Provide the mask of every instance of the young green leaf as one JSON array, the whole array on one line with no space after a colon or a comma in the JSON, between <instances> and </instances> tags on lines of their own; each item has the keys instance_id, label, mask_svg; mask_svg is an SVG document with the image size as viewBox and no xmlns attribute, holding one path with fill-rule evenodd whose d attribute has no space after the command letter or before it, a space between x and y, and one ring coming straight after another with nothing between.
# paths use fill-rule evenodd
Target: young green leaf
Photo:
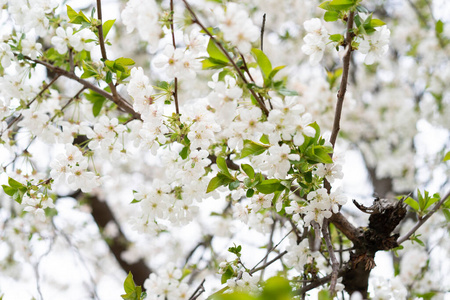
<instances>
[{"instance_id":1,"label":"young green leaf","mask_svg":"<svg viewBox=\"0 0 450 300\"><path fill-rule=\"evenodd\" d=\"M108 34L110 30L115 22L115 19L111 20L109 20L105 22L102 26L103 34L103 36L105 39Z\"/></svg>"},{"instance_id":2,"label":"young green leaf","mask_svg":"<svg viewBox=\"0 0 450 300\"><path fill-rule=\"evenodd\" d=\"M252 51L253 54L257 62L257 63L261 70L264 78L268 78L269 77L271 72L272 72L272 65L270 61L263 51L260 50L256 48L253 48Z\"/></svg>"},{"instance_id":3,"label":"young green leaf","mask_svg":"<svg viewBox=\"0 0 450 300\"><path fill-rule=\"evenodd\" d=\"M404 202L405 203L415 210L415 211L419 211L419 205L413 198L409 197L405 199Z\"/></svg>"},{"instance_id":4,"label":"young green leaf","mask_svg":"<svg viewBox=\"0 0 450 300\"><path fill-rule=\"evenodd\" d=\"M19 189L20 188L21 188L25 186L21 183L17 181L10 177L8 179L8 184L13 188Z\"/></svg>"},{"instance_id":5,"label":"young green leaf","mask_svg":"<svg viewBox=\"0 0 450 300\"><path fill-rule=\"evenodd\" d=\"M450 151L448 151L445 155L443 161L446 162L444 161L449 161L450 159Z\"/></svg>"},{"instance_id":6,"label":"young green leaf","mask_svg":"<svg viewBox=\"0 0 450 300\"><path fill-rule=\"evenodd\" d=\"M335 11L326 11L324 15L324 20L327 22L333 22L338 20L339 18L339 13Z\"/></svg>"},{"instance_id":7,"label":"young green leaf","mask_svg":"<svg viewBox=\"0 0 450 300\"><path fill-rule=\"evenodd\" d=\"M208 193L215 190L216 189L221 186L227 185L234 180L220 173L215 176L217 177L212 178L208 185L206 193Z\"/></svg>"},{"instance_id":8,"label":"young green leaf","mask_svg":"<svg viewBox=\"0 0 450 300\"><path fill-rule=\"evenodd\" d=\"M207 51L210 56L210 58L221 62L227 64L229 60L228 59L226 55L218 48L213 39L210 39L207 47Z\"/></svg>"},{"instance_id":9,"label":"young green leaf","mask_svg":"<svg viewBox=\"0 0 450 300\"><path fill-rule=\"evenodd\" d=\"M218 167L222 172L222 174L223 174L229 178L231 178L232 180L233 176L230 173L227 166L225 158L224 158L220 156L216 158L216 163Z\"/></svg>"},{"instance_id":10,"label":"young green leaf","mask_svg":"<svg viewBox=\"0 0 450 300\"><path fill-rule=\"evenodd\" d=\"M241 158L248 157L246 156L253 155L259 155L261 154L268 149L268 146L253 142L254 141L248 140L244 140L244 147L241 152Z\"/></svg>"},{"instance_id":11,"label":"young green leaf","mask_svg":"<svg viewBox=\"0 0 450 300\"><path fill-rule=\"evenodd\" d=\"M270 180L265 180L263 181L259 184L254 187L261 193L266 194L270 194L275 192L284 190L285 188L285 186L281 184L281 182L277 179L268 179Z\"/></svg>"},{"instance_id":12,"label":"young green leaf","mask_svg":"<svg viewBox=\"0 0 450 300\"><path fill-rule=\"evenodd\" d=\"M249 178L253 179L255 175L254 169L248 164L241 164L241 166L242 170L246 173Z\"/></svg>"}]
</instances>

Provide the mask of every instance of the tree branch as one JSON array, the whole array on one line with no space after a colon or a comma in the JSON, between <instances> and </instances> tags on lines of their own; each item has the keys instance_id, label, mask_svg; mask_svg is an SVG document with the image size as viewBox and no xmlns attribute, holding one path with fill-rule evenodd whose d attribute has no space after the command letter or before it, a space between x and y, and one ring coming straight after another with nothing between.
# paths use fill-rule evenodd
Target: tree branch
<instances>
[{"instance_id":1,"label":"tree branch","mask_svg":"<svg viewBox=\"0 0 450 300\"><path fill-rule=\"evenodd\" d=\"M78 82L88 89L89 89L101 95L117 104L119 108L128 113L132 115L134 119L141 119L140 114L134 111L133 107L124 99L119 95L116 97L100 88L92 83L86 80L80 78L76 75L59 67L55 66L48 62L36 59L33 59L27 56L23 56L25 60L31 61L44 66L49 70L55 73L59 76L63 76L69 78Z\"/></svg>"},{"instance_id":2,"label":"tree branch","mask_svg":"<svg viewBox=\"0 0 450 300\"><path fill-rule=\"evenodd\" d=\"M183 0L187 9L190 13L192 17L192 22L199 25L205 33L209 36L230 62L235 70L236 70L239 76L246 85L248 85L248 82L244 75L231 57L229 53L227 52L223 46L212 34L199 20L197 16L190 6L186 0ZM269 112L262 99L260 99L253 89L247 87L252 95L258 103L265 116L269 116Z\"/></svg>"},{"instance_id":3,"label":"tree branch","mask_svg":"<svg viewBox=\"0 0 450 300\"><path fill-rule=\"evenodd\" d=\"M339 263L336 258L330 236L328 220L326 218L322 226L322 234L326 243L328 250L329 256L331 260L332 270L331 276L330 291L331 297L334 297L336 293L336 290L335 290L338 277L339 267Z\"/></svg>"},{"instance_id":4,"label":"tree branch","mask_svg":"<svg viewBox=\"0 0 450 300\"><path fill-rule=\"evenodd\" d=\"M351 54L353 50L351 45L354 34L352 31L354 16L355 12L351 11L348 17L347 24L347 30L345 42L345 54L343 58L343 70L342 77L339 89L337 96L337 102L336 106L332 132L330 139L330 143L334 146L340 129L340 122L342 111L345 94L346 92L348 79L350 62L351 58Z\"/></svg>"},{"instance_id":5,"label":"tree branch","mask_svg":"<svg viewBox=\"0 0 450 300\"><path fill-rule=\"evenodd\" d=\"M171 14L169 22L170 22L170 26L172 38L172 41L174 49L176 49L176 44L174 28L174 18L173 20L174 13L174 9L173 0L170 0L170 6ZM178 99L178 80L176 76L174 79L174 91L173 93L175 105L176 114L179 116L180 115Z\"/></svg>"},{"instance_id":6,"label":"tree branch","mask_svg":"<svg viewBox=\"0 0 450 300\"><path fill-rule=\"evenodd\" d=\"M103 60L106 61L107 57L104 39L103 33L103 29L102 24L103 26L102 17L101 0L97 0L97 15L100 22L101 23L97 26L99 41L99 43ZM131 109L135 114L134 110L129 103L118 94L115 84L111 81L107 83L110 88L112 94L112 98L111 100L115 102L118 106L122 108L119 104L120 103L127 104L127 106L131 107ZM130 111L125 110L128 112Z\"/></svg>"},{"instance_id":7,"label":"tree branch","mask_svg":"<svg viewBox=\"0 0 450 300\"><path fill-rule=\"evenodd\" d=\"M413 234L428 220L442 205L450 196L450 192L448 192L440 201L436 203L432 210L425 215L424 217L420 218L418 222L403 236L398 238L397 242L399 245L409 239L412 234Z\"/></svg>"}]
</instances>

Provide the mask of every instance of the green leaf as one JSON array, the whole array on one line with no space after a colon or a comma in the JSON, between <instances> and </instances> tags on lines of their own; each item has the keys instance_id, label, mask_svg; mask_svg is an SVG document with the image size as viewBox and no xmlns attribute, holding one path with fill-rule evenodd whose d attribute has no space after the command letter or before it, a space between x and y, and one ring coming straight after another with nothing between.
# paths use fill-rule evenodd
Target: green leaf
<instances>
[{"instance_id":1,"label":"green leaf","mask_svg":"<svg viewBox=\"0 0 450 300\"><path fill-rule=\"evenodd\" d=\"M221 279L221 284L225 284L227 280L231 278L234 274L233 269L232 270L231 266L228 266L224 273L222 274Z\"/></svg>"},{"instance_id":2,"label":"green leaf","mask_svg":"<svg viewBox=\"0 0 450 300\"><path fill-rule=\"evenodd\" d=\"M23 195L24 193L20 190L19 189L17 190L16 191L12 197L14 201L18 202L20 205L22 202Z\"/></svg>"},{"instance_id":3,"label":"green leaf","mask_svg":"<svg viewBox=\"0 0 450 300\"><path fill-rule=\"evenodd\" d=\"M449 161L450 159L450 151L448 151L445 155L443 161L446 162L444 161Z\"/></svg>"},{"instance_id":4,"label":"green leaf","mask_svg":"<svg viewBox=\"0 0 450 300\"><path fill-rule=\"evenodd\" d=\"M106 99L101 99L103 100L96 101L93 105L92 111L95 118L96 117L100 114L100 113L103 106L103 103L104 105Z\"/></svg>"},{"instance_id":5,"label":"green leaf","mask_svg":"<svg viewBox=\"0 0 450 300\"><path fill-rule=\"evenodd\" d=\"M67 9L67 14L69 18L69 19L73 19L77 17L78 15L79 14L68 5L66 5Z\"/></svg>"},{"instance_id":6,"label":"green leaf","mask_svg":"<svg viewBox=\"0 0 450 300\"><path fill-rule=\"evenodd\" d=\"M233 180L226 176L220 173L216 176L217 177L212 178L208 185L206 193L208 193L215 190L216 189L221 186L227 185L231 182L233 181Z\"/></svg>"},{"instance_id":7,"label":"green leaf","mask_svg":"<svg viewBox=\"0 0 450 300\"><path fill-rule=\"evenodd\" d=\"M5 193L10 196L12 197L16 192L18 189L10 187L11 186L6 185L2 185L2 187Z\"/></svg>"},{"instance_id":8,"label":"green leaf","mask_svg":"<svg viewBox=\"0 0 450 300\"><path fill-rule=\"evenodd\" d=\"M369 14L369 10L365 7L361 5L357 5L356 8L357 11L360 12L367 14Z\"/></svg>"},{"instance_id":9,"label":"green leaf","mask_svg":"<svg viewBox=\"0 0 450 300\"><path fill-rule=\"evenodd\" d=\"M405 203L415 210L415 211L419 211L419 204L415 200L410 197L409 197L405 199L404 202Z\"/></svg>"},{"instance_id":10,"label":"green leaf","mask_svg":"<svg viewBox=\"0 0 450 300\"><path fill-rule=\"evenodd\" d=\"M229 61L227 57L217 46L212 38L209 41L207 48L207 52L211 56L209 57L227 64Z\"/></svg>"},{"instance_id":11,"label":"green leaf","mask_svg":"<svg viewBox=\"0 0 450 300\"><path fill-rule=\"evenodd\" d=\"M114 61L116 65L127 66L134 65L135 63L134 59L121 57L119 58Z\"/></svg>"},{"instance_id":12,"label":"green leaf","mask_svg":"<svg viewBox=\"0 0 450 300\"><path fill-rule=\"evenodd\" d=\"M320 163L329 164L333 163L333 161L329 155L329 153L332 153L332 149L333 148L324 146L316 145L317 146L312 146L307 149L306 151L306 155L308 160L314 163Z\"/></svg>"},{"instance_id":13,"label":"green leaf","mask_svg":"<svg viewBox=\"0 0 450 300\"><path fill-rule=\"evenodd\" d=\"M254 142L250 140L244 140L244 146L241 152L241 157L239 158L243 158L246 157L250 155L259 155L266 151L266 148L267 150L269 146L264 145L257 143Z\"/></svg>"},{"instance_id":14,"label":"green leaf","mask_svg":"<svg viewBox=\"0 0 450 300\"><path fill-rule=\"evenodd\" d=\"M278 66L273 69L270 73L268 77L270 79L272 79L278 72L284 68L285 68L284 64L283 66Z\"/></svg>"},{"instance_id":15,"label":"green leaf","mask_svg":"<svg viewBox=\"0 0 450 300\"><path fill-rule=\"evenodd\" d=\"M115 19L111 20L109 20L105 22L104 23L102 26L103 34L103 36L105 39L108 34L110 30L115 22Z\"/></svg>"},{"instance_id":16,"label":"green leaf","mask_svg":"<svg viewBox=\"0 0 450 300\"><path fill-rule=\"evenodd\" d=\"M81 24L86 23L90 24L90 20L86 17L82 11L78 12L78 13L74 10L68 5L66 5L67 9L67 13L70 20L70 23L75 24Z\"/></svg>"},{"instance_id":17,"label":"green leaf","mask_svg":"<svg viewBox=\"0 0 450 300\"><path fill-rule=\"evenodd\" d=\"M234 293L221 294L217 295L212 298L214 300L258 300L260 299L256 297L244 292L232 292Z\"/></svg>"},{"instance_id":18,"label":"green leaf","mask_svg":"<svg viewBox=\"0 0 450 300\"><path fill-rule=\"evenodd\" d=\"M288 279L281 277L270 277L264 284L260 299L263 300L291 300L293 295L292 294L292 288L289 283Z\"/></svg>"},{"instance_id":19,"label":"green leaf","mask_svg":"<svg viewBox=\"0 0 450 300\"><path fill-rule=\"evenodd\" d=\"M288 88L282 88L278 90L277 90L279 94L286 96L298 96L298 93L296 91L287 89Z\"/></svg>"},{"instance_id":20,"label":"green leaf","mask_svg":"<svg viewBox=\"0 0 450 300\"><path fill-rule=\"evenodd\" d=\"M225 158L224 158L220 156L216 158L216 163L218 167L222 172L224 175L231 179L233 179L233 178L228 169Z\"/></svg>"},{"instance_id":21,"label":"green leaf","mask_svg":"<svg viewBox=\"0 0 450 300\"><path fill-rule=\"evenodd\" d=\"M371 19L369 24L370 24L371 27L379 27L385 25L386 23L378 19Z\"/></svg>"},{"instance_id":22,"label":"green leaf","mask_svg":"<svg viewBox=\"0 0 450 300\"><path fill-rule=\"evenodd\" d=\"M180 156L183 160L186 159L189 153L189 146L185 146L180 152L179 154Z\"/></svg>"},{"instance_id":23,"label":"green leaf","mask_svg":"<svg viewBox=\"0 0 450 300\"><path fill-rule=\"evenodd\" d=\"M339 34L334 34L329 36L330 41L337 42L339 43L340 42L344 40L344 39L343 35Z\"/></svg>"},{"instance_id":24,"label":"green leaf","mask_svg":"<svg viewBox=\"0 0 450 300\"><path fill-rule=\"evenodd\" d=\"M330 1L326 1L320 4L319 7L328 11L339 11L346 10L350 8L356 4L356 0L334 0Z\"/></svg>"},{"instance_id":25,"label":"green leaf","mask_svg":"<svg viewBox=\"0 0 450 300\"><path fill-rule=\"evenodd\" d=\"M272 65L270 61L263 51L260 50L256 48L254 48L253 47L252 52L254 55L258 65L260 68L262 72L264 78L268 78L270 74L272 71Z\"/></svg>"},{"instance_id":26,"label":"green leaf","mask_svg":"<svg viewBox=\"0 0 450 300\"><path fill-rule=\"evenodd\" d=\"M97 75L97 72L96 72L89 70L85 70L83 74L82 74L80 78L83 79L89 78Z\"/></svg>"},{"instance_id":27,"label":"green leaf","mask_svg":"<svg viewBox=\"0 0 450 300\"><path fill-rule=\"evenodd\" d=\"M444 23L440 20L438 20L435 25L435 30L438 35L442 33L444 29Z\"/></svg>"},{"instance_id":28,"label":"green leaf","mask_svg":"<svg viewBox=\"0 0 450 300\"><path fill-rule=\"evenodd\" d=\"M18 189L23 187L25 186L21 183L17 181L10 177L8 179L8 184L13 188L14 188Z\"/></svg>"},{"instance_id":29,"label":"green leaf","mask_svg":"<svg viewBox=\"0 0 450 300\"><path fill-rule=\"evenodd\" d=\"M208 58L201 61L202 63L202 68L203 70L210 69L221 69L227 66L228 65L226 62L219 60L211 58Z\"/></svg>"},{"instance_id":30,"label":"green leaf","mask_svg":"<svg viewBox=\"0 0 450 300\"><path fill-rule=\"evenodd\" d=\"M235 180L237 181L234 181L230 183L229 184L228 186L230 191L233 190L237 189L240 185L240 181L239 180Z\"/></svg>"},{"instance_id":31,"label":"green leaf","mask_svg":"<svg viewBox=\"0 0 450 300\"><path fill-rule=\"evenodd\" d=\"M247 164L241 164L241 167L242 169L246 174L249 178L253 179L255 175L254 169L253 169L251 165Z\"/></svg>"},{"instance_id":32,"label":"green leaf","mask_svg":"<svg viewBox=\"0 0 450 300\"><path fill-rule=\"evenodd\" d=\"M335 11L329 11L325 12L324 16L324 20L327 22L331 22L336 21L339 19L339 13Z\"/></svg>"},{"instance_id":33,"label":"green leaf","mask_svg":"<svg viewBox=\"0 0 450 300\"><path fill-rule=\"evenodd\" d=\"M135 282L134 284L133 276L131 272L130 271L124 282L124 289L127 294L131 292L135 291L136 287Z\"/></svg>"},{"instance_id":34,"label":"green leaf","mask_svg":"<svg viewBox=\"0 0 450 300\"><path fill-rule=\"evenodd\" d=\"M281 182L277 179L268 179L270 180L265 180L263 181L259 184L254 187L261 193L266 194L270 194L279 191L283 191L285 188L285 186L281 184Z\"/></svg>"},{"instance_id":35,"label":"green leaf","mask_svg":"<svg viewBox=\"0 0 450 300\"><path fill-rule=\"evenodd\" d=\"M321 290L318 294L318 300L332 300L332 296L331 298L330 294L328 290Z\"/></svg>"},{"instance_id":36,"label":"green leaf","mask_svg":"<svg viewBox=\"0 0 450 300\"><path fill-rule=\"evenodd\" d=\"M254 190L252 189L248 189L246 193L246 197L249 198L251 198L254 194Z\"/></svg>"}]
</instances>

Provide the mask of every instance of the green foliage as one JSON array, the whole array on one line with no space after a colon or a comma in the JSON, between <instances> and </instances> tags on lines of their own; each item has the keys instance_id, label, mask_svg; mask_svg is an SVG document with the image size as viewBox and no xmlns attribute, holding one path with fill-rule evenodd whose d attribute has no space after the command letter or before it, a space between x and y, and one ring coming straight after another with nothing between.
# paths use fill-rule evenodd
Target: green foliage
<instances>
[{"instance_id":1,"label":"green foliage","mask_svg":"<svg viewBox=\"0 0 450 300\"><path fill-rule=\"evenodd\" d=\"M323 9L328 11L332 11L336 12L348 10L352 8L356 5L358 1L356 0L333 0L331 1L326 1L320 4L319 7Z\"/></svg>"},{"instance_id":2,"label":"green foliage","mask_svg":"<svg viewBox=\"0 0 450 300\"><path fill-rule=\"evenodd\" d=\"M130 76L130 70L129 66L131 66L135 64L134 60L130 59L132 58L127 58L121 57L113 61L109 60L104 61L105 65L110 72L115 73L119 82L123 81L125 79ZM106 80L107 82L110 81Z\"/></svg>"},{"instance_id":3,"label":"green foliage","mask_svg":"<svg viewBox=\"0 0 450 300\"><path fill-rule=\"evenodd\" d=\"M105 39L108 34L110 30L114 24L115 23L115 19L111 20L106 21L102 26L103 36Z\"/></svg>"},{"instance_id":4,"label":"green foliage","mask_svg":"<svg viewBox=\"0 0 450 300\"><path fill-rule=\"evenodd\" d=\"M242 170L246 173L249 178L252 179L255 177L255 172L253 168L248 164L241 164L241 166Z\"/></svg>"},{"instance_id":5,"label":"green foliage","mask_svg":"<svg viewBox=\"0 0 450 300\"><path fill-rule=\"evenodd\" d=\"M252 155L256 156L261 154L266 151L269 147L269 146L254 142L250 140L244 140L244 146L241 152L241 154L240 158L244 158L248 156Z\"/></svg>"},{"instance_id":6,"label":"green foliage","mask_svg":"<svg viewBox=\"0 0 450 300\"><path fill-rule=\"evenodd\" d=\"M281 185L281 181L277 179L267 179L269 180L265 180L255 186L256 189L261 193L266 194L270 194L274 193L278 191L282 191L286 188L282 183Z\"/></svg>"},{"instance_id":7,"label":"green foliage","mask_svg":"<svg viewBox=\"0 0 450 300\"><path fill-rule=\"evenodd\" d=\"M142 291L142 290L141 286L136 286L134 282L132 273L130 271L124 282L124 286L125 294L121 295L121 297L125 300L141 300L145 298L146 297L146 293Z\"/></svg>"},{"instance_id":8,"label":"green foliage","mask_svg":"<svg viewBox=\"0 0 450 300\"><path fill-rule=\"evenodd\" d=\"M91 22L85 15L82 11L78 12L78 13L74 10L68 5L66 5L67 9L67 14L70 20L69 22L73 24L81 24L86 23L90 24Z\"/></svg>"},{"instance_id":9,"label":"green foliage","mask_svg":"<svg viewBox=\"0 0 450 300\"><path fill-rule=\"evenodd\" d=\"M10 177L8 179L8 184L10 185L2 185L2 187L5 193L13 198L13 200L21 204L23 196L28 190L27 186L26 186Z\"/></svg>"},{"instance_id":10,"label":"green foliage","mask_svg":"<svg viewBox=\"0 0 450 300\"><path fill-rule=\"evenodd\" d=\"M450 159L450 151L448 151L445 155L443 161L446 162L444 161L449 161Z\"/></svg>"},{"instance_id":11,"label":"green foliage","mask_svg":"<svg viewBox=\"0 0 450 300\"><path fill-rule=\"evenodd\" d=\"M243 291L237 291L230 293L216 295L211 299L218 300L289 300L294 299L293 293L289 281L285 278L276 276L278 277L270 277L266 282L262 284L262 290L254 295L248 293Z\"/></svg>"},{"instance_id":12,"label":"green foliage","mask_svg":"<svg viewBox=\"0 0 450 300\"><path fill-rule=\"evenodd\" d=\"M90 91L90 93L85 93L85 95L86 99L90 101L93 105L93 114L96 118L99 115L102 108L106 100L107 99L103 96L93 91Z\"/></svg>"},{"instance_id":13,"label":"green foliage","mask_svg":"<svg viewBox=\"0 0 450 300\"><path fill-rule=\"evenodd\" d=\"M260 68L262 72L262 74L265 79L268 78L272 71L272 65L270 61L266 55L265 56L264 52L256 48L253 48L252 51L253 54L257 62L257 63Z\"/></svg>"},{"instance_id":14,"label":"green foliage","mask_svg":"<svg viewBox=\"0 0 450 300\"><path fill-rule=\"evenodd\" d=\"M439 201L440 200L440 196L437 192L431 196L430 196L428 191L424 191L423 196L420 190L419 189L417 190L418 200L414 200L413 198L409 197L408 197L404 200L404 204L405 203L409 206L421 216L425 215L428 211L428 208L433 204ZM402 199L402 196L399 196L398 199Z\"/></svg>"},{"instance_id":15,"label":"green foliage","mask_svg":"<svg viewBox=\"0 0 450 300\"><path fill-rule=\"evenodd\" d=\"M207 47L207 51L209 55L209 57L204 59L202 62L203 69L220 69L225 67L228 65L229 61L226 55L218 48L213 39L210 39Z\"/></svg>"},{"instance_id":16,"label":"green foliage","mask_svg":"<svg viewBox=\"0 0 450 300\"><path fill-rule=\"evenodd\" d=\"M259 299L264 300L289 300L293 298L292 288L289 283L287 279L283 277L272 277L267 280L263 286L263 289Z\"/></svg>"},{"instance_id":17,"label":"green foliage","mask_svg":"<svg viewBox=\"0 0 450 300\"><path fill-rule=\"evenodd\" d=\"M375 28L378 27L385 25L386 24L382 21L378 19L373 19L371 14L364 20L362 20L360 16L358 14L354 16L355 25L357 26L357 30L356 33L359 34L371 34L375 32Z\"/></svg>"}]
</instances>

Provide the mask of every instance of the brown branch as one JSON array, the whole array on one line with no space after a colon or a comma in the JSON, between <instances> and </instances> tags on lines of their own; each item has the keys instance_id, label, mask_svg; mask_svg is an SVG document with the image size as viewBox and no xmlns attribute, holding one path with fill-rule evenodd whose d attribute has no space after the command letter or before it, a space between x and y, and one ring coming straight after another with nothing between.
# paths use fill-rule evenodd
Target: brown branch
<instances>
[{"instance_id":1,"label":"brown branch","mask_svg":"<svg viewBox=\"0 0 450 300\"><path fill-rule=\"evenodd\" d=\"M361 243L360 238L361 235L358 229L351 224L340 212L333 214L329 219L329 221L333 223L350 241L352 241L355 246L359 245Z\"/></svg>"},{"instance_id":2,"label":"brown branch","mask_svg":"<svg viewBox=\"0 0 450 300\"><path fill-rule=\"evenodd\" d=\"M134 119L141 119L140 114L134 111L133 107L123 98L119 94L117 98L92 83L77 76L73 73L67 71L59 67L55 66L48 62L36 59L32 59L27 56L23 56L25 60L31 61L44 66L49 70L55 73L59 76L63 76L78 82L88 89L89 89L116 103L118 107L122 109L123 111L128 113L132 115Z\"/></svg>"},{"instance_id":3,"label":"brown branch","mask_svg":"<svg viewBox=\"0 0 450 300\"><path fill-rule=\"evenodd\" d=\"M104 38L103 34L102 19L101 0L97 0L97 15L100 22L101 23L97 26L99 41L99 43L101 50L103 60L106 61L107 57L105 45ZM130 107L133 112L133 117L136 114L134 110L128 102L122 97L118 94L116 87L116 86L112 81L108 83L107 83L110 89L112 94L112 98L111 100L113 101L120 107L119 103L128 104L126 105ZM130 112L126 110L127 112L132 113Z\"/></svg>"},{"instance_id":4,"label":"brown branch","mask_svg":"<svg viewBox=\"0 0 450 300\"><path fill-rule=\"evenodd\" d=\"M249 270L249 275L251 275L256 272L264 269L268 266L275 262L281 258L288 253L287 251L283 251L274 258L268 262L261 266L257 268L255 268L250 271Z\"/></svg>"},{"instance_id":5,"label":"brown branch","mask_svg":"<svg viewBox=\"0 0 450 300\"><path fill-rule=\"evenodd\" d=\"M43 87L41 91L27 104L26 108L29 108L34 101L38 98L52 85L56 82L56 81L61 75L58 74L58 75L54 77L50 83ZM22 118L22 114L19 114L18 116L8 122L8 126L7 126L6 130L10 129L14 123L18 121Z\"/></svg>"},{"instance_id":6,"label":"brown branch","mask_svg":"<svg viewBox=\"0 0 450 300\"><path fill-rule=\"evenodd\" d=\"M298 290L294 291L294 295L302 295L306 293L308 291L327 283L330 282L332 275L330 274L326 276L318 279L316 279L309 284L305 286ZM338 271L338 275L337 276L338 278L342 277L347 269L347 267L345 266Z\"/></svg>"},{"instance_id":7,"label":"brown branch","mask_svg":"<svg viewBox=\"0 0 450 300\"><path fill-rule=\"evenodd\" d=\"M173 0L170 0L170 5L171 15L169 20L170 24L171 33L172 37L172 41L174 49L175 51L176 47L176 44L174 28L174 18L173 20L174 13L174 9ZM178 99L178 80L176 76L174 79L174 91L173 93L175 105L176 114L179 116L180 115Z\"/></svg>"},{"instance_id":8,"label":"brown branch","mask_svg":"<svg viewBox=\"0 0 450 300\"><path fill-rule=\"evenodd\" d=\"M102 233L108 223L113 222L118 228L118 234L107 243L110 250L116 259L120 266L126 273L131 272L137 285L141 285L142 286L145 281L153 271L148 267L143 259L139 259L137 262L129 263L122 258L122 254L127 250L130 243L120 228L120 225L114 216L114 215L106 201L101 201L97 196L84 194L80 190L70 196L78 200L85 196L89 202L92 209L91 214Z\"/></svg>"},{"instance_id":9,"label":"brown branch","mask_svg":"<svg viewBox=\"0 0 450 300\"><path fill-rule=\"evenodd\" d=\"M260 38L260 42L261 46L260 47L262 52L263 50L263 42L265 26L266 18L266 13L264 13L262 22Z\"/></svg>"},{"instance_id":10,"label":"brown branch","mask_svg":"<svg viewBox=\"0 0 450 300\"><path fill-rule=\"evenodd\" d=\"M350 62L351 58L351 54L353 50L351 45L354 34L352 31L355 11L350 11L347 22L347 29L346 38L344 43L346 52L343 58L343 70L342 77L339 89L337 96L337 102L336 106L332 132L330 139L330 143L334 146L340 129L340 122L342 111L345 94L346 92L348 79Z\"/></svg>"},{"instance_id":11,"label":"brown branch","mask_svg":"<svg viewBox=\"0 0 450 300\"><path fill-rule=\"evenodd\" d=\"M326 218L322 226L322 233L327 246L328 251L330 259L331 259L332 271L331 276L330 291L331 297L334 297L336 293L336 285L338 277L339 267L339 263L336 258L330 236L328 220Z\"/></svg>"},{"instance_id":12,"label":"brown branch","mask_svg":"<svg viewBox=\"0 0 450 300\"><path fill-rule=\"evenodd\" d=\"M398 238L397 241L398 245L399 245L409 239L412 234L413 234L428 220L442 205L450 196L450 192L448 192L440 201L436 203L432 210L425 215L424 217L420 218L419 219L417 223L403 236Z\"/></svg>"},{"instance_id":13,"label":"brown branch","mask_svg":"<svg viewBox=\"0 0 450 300\"><path fill-rule=\"evenodd\" d=\"M248 81L244 75L231 57L229 53L227 52L223 46L212 34L199 20L197 16L191 7L188 3L187 0L183 0L187 9L190 13L192 17L192 22L200 26L204 32L208 35L227 58L230 62L242 80L246 85L248 89L257 102L259 106L263 112L265 116L269 116L269 112L262 99L259 98L256 93L253 89L248 87Z\"/></svg>"}]
</instances>

